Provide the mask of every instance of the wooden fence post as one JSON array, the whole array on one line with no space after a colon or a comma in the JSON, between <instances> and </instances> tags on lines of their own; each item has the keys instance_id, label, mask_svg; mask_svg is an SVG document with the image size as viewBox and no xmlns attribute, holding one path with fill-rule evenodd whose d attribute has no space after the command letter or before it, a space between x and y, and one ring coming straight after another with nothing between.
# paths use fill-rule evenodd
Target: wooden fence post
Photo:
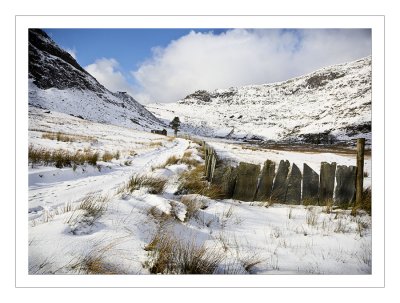
<instances>
[{"instance_id":1,"label":"wooden fence post","mask_svg":"<svg viewBox=\"0 0 400 303\"><path fill-rule=\"evenodd\" d=\"M364 138L360 138L358 139L357 140L357 166L356 187L356 205L357 205L361 206L362 202L363 187L364 171L364 158L365 140Z\"/></svg>"}]
</instances>

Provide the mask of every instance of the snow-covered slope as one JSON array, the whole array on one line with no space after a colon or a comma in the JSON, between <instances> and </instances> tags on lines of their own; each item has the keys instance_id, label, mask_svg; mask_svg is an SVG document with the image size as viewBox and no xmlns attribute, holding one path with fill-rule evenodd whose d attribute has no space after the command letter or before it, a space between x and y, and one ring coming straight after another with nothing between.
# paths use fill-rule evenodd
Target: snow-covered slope
<instances>
[{"instance_id":1,"label":"snow-covered slope","mask_svg":"<svg viewBox=\"0 0 400 303\"><path fill-rule=\"evenodd\" d=\"M170 122L173 117L178 116L182 122L182 130L200 135L208 136L283 141L291 140L312 143L331 143L337 140L346 140L359 137L371 139L371 56L356 61L324 68L307 75L277 83L246 86L237 88L219 89L211 92L200 90L175 103L165 104L151 104L146 107L157 116Z\"/></svg>"},{"instance_id":2,"label":"snow-covered slope","mask_svg":"<svg viewBox=\"0 0 400 303\"><path fill-rule=\"evenodd\" d=\"M37 29L29 29L29 104L41 108L69 114L93 121L141 129L145 129L161 127L161 122L140 104L125 92L112 93L103 86L77 63L75 59L68 53L60 48L44 31Z\"/></svg>"}]
</instances>

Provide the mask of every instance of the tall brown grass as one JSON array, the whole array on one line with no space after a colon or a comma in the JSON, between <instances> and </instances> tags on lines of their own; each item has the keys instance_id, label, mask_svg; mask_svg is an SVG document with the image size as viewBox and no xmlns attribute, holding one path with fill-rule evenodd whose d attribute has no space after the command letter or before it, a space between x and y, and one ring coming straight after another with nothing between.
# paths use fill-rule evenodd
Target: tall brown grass
<instances>
[{"instance_id":1,"label":"tall brown grass","mask_svg":"<svg viewBox=\"0 0 400 303\"><path fill-rule=\"evenodd\" d=\"M155 234L151 242L147 249L149 251L150 259L146 264L151 274L214 274L219 265L224 259L224 255L220 252L214 249L209 249L203 244L198 244L193 240L185 240L177 238L176 236L165 231Z\"/></svg>"},{"instance_id":2,"label":"tall brown grass","mask_svg":"<svg viewBox=\"0 0 400 303\"><path fill-rule=\"evenodd\" d=\"M180 183L178 189L177 194L197 194L206 196L212 199L222 199L225 195L221 187L213 184L209 184L205 179L204 170L204 165L198 165L193 169L186 172L182 173L179 179Z\"/></svg>"},{"instance_id":3,"label":"tall brown grass","mask_svg":"<svg viewBox=\"0 0 400 303\"><path fill-rule=\"evenodd\" d=\"M139 174L135 174L133 175L132 175L128 182L126 186L126 190L130 192L132 192L139 189L143 187L147 187L150 194L159 194L163 192L165 188L167 181L167 180L163 178L144 175Z\"/></svg>"},{"instance_id":4,"label":"tall brown grass","mask_svg":"<svg viewBox=\"0 0 400 303\"><path fill-rule=\"evenodd\" d=\"M50 150L43 148L37 148L32 145L30 145L28 149L28 159L29 163L33 166L38 164L47 166L54 165L58 168L67 167L71 167L75 164L76 165L81 165L87 163L91 165L96 166L99 158L99 154L97 152L93 152L89 150L85 151L78 151L74 153L66 150L60 149L54 150Z\"/></svg>"},{"instance_id":5,"label":"tall brown grass","mask_svg":"<svg viewBox=\"0 0 400 303\"><path fill-rule=\"evenodd\" d=\"M63 142L77 142L75 141L82 142L94 142L98 141L94 138L89 136L78 135L74 134L68 134L60 132L46 132L42 134L42 138L51 140L55 140Z\"/></svg>"},{"instance_id":6,"label":"tall brown grass","mask_svg":"<svg viewBox=\"0 0 400 303\"><path fill-rule=\"evenodd\" d=\"M369 187L365 189L364 188L362 196L362 200L360 204L355 204L352 209L351 213L353 216L357 215L357 214L359 210L363 210L367 212L367 213L371 215L372 213L372 192L370 187Z\"/></svg>"}]
</instances>

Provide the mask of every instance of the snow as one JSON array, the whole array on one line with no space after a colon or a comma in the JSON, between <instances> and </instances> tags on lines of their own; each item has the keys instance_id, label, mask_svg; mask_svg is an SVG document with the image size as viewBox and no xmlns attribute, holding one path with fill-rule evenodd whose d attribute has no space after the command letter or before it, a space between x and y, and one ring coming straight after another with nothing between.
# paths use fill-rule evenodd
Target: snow
<instances>
[{"instance_id":1,"label":"snow","mask_svg":"<svg viewBox=\"0 0 400 303\"><path fill-rule=\"evenodd\" d=\"M211 101L205 102L195 98L184 99L175 103L161 104L150 104L145 107L159 118L167 122L176 116L180 117L182 130L188 133L211 137L224 137L228 135L232 138L251 138L255 136L262 139L278 141L288 139L299 139L298 135L319 133L329 131L339 140L346 140L359 137L347 132L345 128L371 122L371 56L356 61L324 68L311 74L296 78L283 82L226 89L219 89L208 93ZM317 87L310 87L308 80L313 77L328 76L334 74L342 75ZM360 135L370 141L371 137L370 131Z\"/></svg>"},{"instance_id":2,"label":"snow","mask_svg":"<svg viewBox=\"0 0 400 303\"><path fill-rule=\"evenodd\" d=\"M158 129L163 127L158 121L139 104L129 103L106 90L101 93L94 91L71 88L62 89L52 88L45 90L39 88L34 84L32 79L29 79L29 103L37 107L57 112L66 113L77 117L79 116L89 120L104 123L133 128L140 130Z\"/></svg>"},{"instance_id":3,"label":"snow","mask_svg":"<svg viewBox=\"0 0 400 303\"><path fill-rule=\"evenodd\" d=\"M187 165L179 163L162 168L156 168L173 155L181 157L185 151L191 151L193 158L200 159L194 142L180 138L171 138L123 127L92 122L55 112L50 113L31 107L29 115L29 143L37 147L74 150L88 148L101 153L105 151L120 151L120 158L107 162L99 162L100 168L87 165L78 167L75 171L69 167L62 168L35 166L29 168L29 199L28 203L29 237L29 274L90 274L89 267L99 263L107 271L122 274L150 274L147 265L152 255L145 249L160 229L178 239L203 245L216 254L222 254L223 258L215 273L254 274L371 274L371 216L361 213L354 218L347 210L335 210L329 214L324 207L289 206L276 204L268 207L258 202L247 203L234 200L214 200L198 195L185 196L202 206L190 219L183 197L174 195L178 185L180 174L188 169ZM132 175L138 173L167 179L167 187L163 194L150 194L145 187L131 192L118 191ZM233 145L216 141L211 143L217 149L226 151L226 156L238 160L265 161L266 152L242 150ZM42 133L50 130L93 138L89 141L61 142L42 138ZM86 212L78 206L89 196L99 199L98 205L104 207L99 216ZM321 158L315 155L278 152L274 159L286 158L293 161L306 160L316 164ZM330 154L328 159L340 163L351 163L345 156ZM168 220L162 223L162 216L167 216ZM129 166L124 164L127 160L132 161Z\"/></svg>"}]
</instances>

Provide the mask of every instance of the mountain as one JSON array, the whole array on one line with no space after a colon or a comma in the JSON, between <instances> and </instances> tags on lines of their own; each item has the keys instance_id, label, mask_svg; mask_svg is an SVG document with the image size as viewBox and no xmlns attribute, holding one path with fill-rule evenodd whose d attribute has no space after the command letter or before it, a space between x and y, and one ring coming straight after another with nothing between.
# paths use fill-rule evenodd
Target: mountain
<instances>
[{"instance_id":1,"label":"mountain","mask_svg":"<svg viewBox=\"0 0 400 303\"><path fill-rule=\"evenodd\" d=\"M29 29L29 105L45 109L69 114L93 121L123 126L143 130L162 127L162 122L153 115L126 92L111 92L102 85L82 67L78 63L70 54L62 49L43 31L39 29Z\"/></svg>"},{"instance_id":2,"label":"mountain","mask_svg":"<svg viewBox=\"0 0 400 303\"><path fill-rule=\"evenodd\" d=\"M366 138L370 142L371 132L371 56L356 61L327 67L309 74L278 83L219 89L213 91L199 90L174 103L164 104L152 104L145 106L159 118L171 121L174 116L180 116L182 131L206 136L265 141L317 143L315 144L334 143L360 137Z\"/></svg>"}]
</instances>

